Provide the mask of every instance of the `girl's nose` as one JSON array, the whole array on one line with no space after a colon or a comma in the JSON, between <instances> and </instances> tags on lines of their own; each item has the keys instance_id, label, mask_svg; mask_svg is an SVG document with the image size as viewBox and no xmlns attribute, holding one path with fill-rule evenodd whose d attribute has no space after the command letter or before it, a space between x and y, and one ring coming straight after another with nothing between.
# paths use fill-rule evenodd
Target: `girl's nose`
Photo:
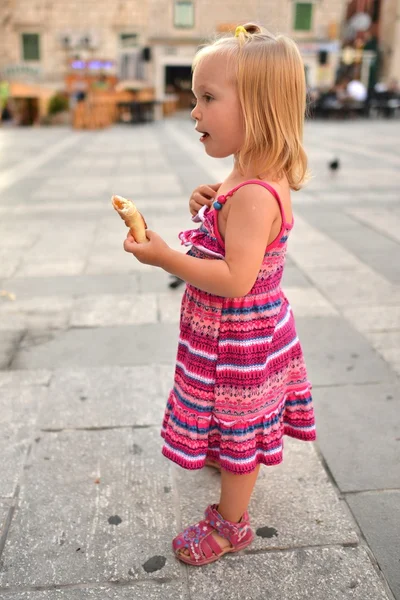
<instances>
[{"instance_id":1,"label":"girl's nose","mask_svg":"<svg viewBox=\"0 0 400 600\"><path fill-rule=\"evenodd\" d=\"M200 111L198 110L198 106L197 103L191 112L191 118L197 121L200 119Z\"/></svg>"}]
</instances>

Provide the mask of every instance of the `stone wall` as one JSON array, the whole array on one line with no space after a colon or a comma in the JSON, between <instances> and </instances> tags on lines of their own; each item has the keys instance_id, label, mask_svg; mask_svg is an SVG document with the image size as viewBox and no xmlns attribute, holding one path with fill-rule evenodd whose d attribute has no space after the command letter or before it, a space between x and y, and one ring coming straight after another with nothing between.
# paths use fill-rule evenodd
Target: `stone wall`
<instances>
[{"instance_id":1,"label":"stone wall","mask_svg":"<svg viewBox=\"0 0 400 600\"><path fill-rule=\"evenodd\" d=\"M36 78L45 81L62 81L68 68L68 60L77 54L84 60L93 58L114 60L118 72L118 61L121 56L120 33L137 34L138 47L153 46L152 60L145 65L145 75L153 85L157 78L157 87L161 90L163 78L163 65L167 64L165 45L169 47L169 56L179 56L184 44L193 56L198 44L230 24L236 24L251 21L260 22L273 32L281 32L290 35L298 42L313 83L317 85L320 74L318 63L318 51L322 44L332 42L332 30L339 32L346 2L342 0L315 0L312 32L297 32L293 30L294 4L291 0L263 0L195 0L194 28L187 29L174 27L174 0L35 0L1 0L0 5L0 70L13 64L17 67L27 65L40 73ZM40 33L40 61L22 61L21 33ZM61 36L70 34L74 39L90 34L96 41L94 48L64 48L60 40ZM328 77L334 72L339 54L332 49ZM153 57L160 56L158 64Z\"/></svg>"}]
</instances>

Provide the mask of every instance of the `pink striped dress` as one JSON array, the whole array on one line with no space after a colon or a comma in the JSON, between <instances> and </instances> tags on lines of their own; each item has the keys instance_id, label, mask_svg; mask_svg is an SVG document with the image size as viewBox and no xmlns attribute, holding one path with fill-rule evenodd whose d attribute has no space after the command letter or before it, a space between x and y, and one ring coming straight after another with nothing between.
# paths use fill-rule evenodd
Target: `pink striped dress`
<instances>
[{"instance_id":1,"label":"pink striped dress","mask_svg":"<svg viewBox=\"0 0 400 600\"><path fill-rule=\"evenodd\" d=\"M219 461L222 468L238 474L251 472L260 463L271 465L280 463L283 458L283 434L299 439L311 441L315 439L315 426L310 384L300 343L296 331L292 310L281 286L288 237L293 225L286 222L282 204L278 194L271 186L258 180L250 180L239 185L224 196L217 197L217 209L244 184L261 184L274 195L280 208L282 223L279 235L267 248L260 271L252 289L246 297L226 298L208 293L188 284L182 299L179 341L174 382L167 404L161 434L164 439L163 454L186 469L198 469L204 466L206 457ZM206 260L220 260L224 258L224 242L218 230L218 210L203 206L194 220L202 223L198 228L182 232L179 236L183 244L192 246L188 254Z\"/></svg>"}]
</instances>

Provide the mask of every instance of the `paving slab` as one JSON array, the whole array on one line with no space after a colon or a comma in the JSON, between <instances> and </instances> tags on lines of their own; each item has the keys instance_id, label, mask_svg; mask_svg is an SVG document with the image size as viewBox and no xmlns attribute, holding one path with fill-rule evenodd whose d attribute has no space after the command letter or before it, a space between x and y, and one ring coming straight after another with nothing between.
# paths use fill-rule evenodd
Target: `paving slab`
<instances>
[{"instance_id":1,"label":"paving slab","mask_svg":"<svg viewBox=\"0 0 400 600\"><path fill-rule=\"evenodd\" d=\"M5 278L12 277L17 270L21 260L22 254L21 249L5 248L0 251L0 277Z\"/></svg>"},{"instance_id":2,"label":"paving slab","mask_svg":"<svg viewBox=\"0 0 400 600\"><path fill-rule=\"evenodd\" d=\"M312 318L296 318L296 322L299 338L302 344L306 359L310 379L315 386L338 385L356 383L374 383L394 378L394 374L387 363L371 348L364 336L355 330L348 321L340 317L327 316Z\"/></svg>"},{"instance_id":3,"label":"paving slab","mask_svg":"<svg viewBox=\"0 0 400 600\"><path fill-rule=\"evenodd\" d=\"M251 552L307 546L335 544L350 544L357 545L358 540L353 521L343 501L339 500L311 443L295 440L285 437L284 442L284 462L274 467L262 466L250 504L249 511L252 526L257 535L251 547ZM201 520L207 504L219 502L220 474L211 468L194 471L189 471L176 467L176 479L178 487L183 527ZM193 494L196 489L196 500L194 503Z\"/></svg>"},{"instance_id":4,"label":"paving slab","mask_svg":"<svg viewBox=\"0 0 400 600\"><path fill-rule=\"evenodd\" d=\"M319 445L337 484L342 491L357 491L398 487L400 482L400 425L398 415L398 405L399 397L398 384L394 384L323 387L317 389L315 408L319 434Z\"/></svg>"},{"instance_id":5,"label":"paving slab","mask_svg":"<svg viewBox=\"0 0 400 600\"><path fill-rule=\"evenodd\" d=\"M124 273L129 274L144 271L148 271L152 268L147 265L145 265L133 258L133 256L123 251L122 244L126 234L121 235L121 242L112 247L103 247L101 255L96 249L89 256L82 270L81 271L90 275L96 274L96 275L112 273Z\"/></svg>"},{"instance_id":6,"label":"paving slab","mask_svg":"<svg viewBox=\"0 0 400 600\"><path fill-rule=\"evenodd\" d=\"M5 386L0 389L0 448L1 464L0 497L12 498L19 482L23 466L26 460L27 454L34 437L34 428L40 405L47 393L47 388L35 386Z\"/></svg>"},{"instance_id":7,"label":"paving slab","mask_svg":"<svg viewBox=\"0 0 400 600\"><path fill-rule=\"evenodd\" d=\"M395 330L400 330L400 306L392 305L386 306L378 305L362 306L355 308L343 309L343 314L352 324L358 331L365 332L379 332Z\"/></svg>"},{"instance_id":8,"label":"paving slab","mask_svg":"<svg viewBox=\"0 0 400 600\"><path fill-rule=\"evenodd\" d=\"M164 292L169 290L169 284L174 278L160 269L154 269L151 271L142 271L137 273L138 282L140 293L159 292ZM183 285L176 290L172 292L181 297L181 293L183 290Z\"/></svg>"},{"instance_id":9,"label":"paving slab","mask_svg":"<svg viewBox=\"0 0 400 600\"><path fill-rule=\"evenodd\" d=\"M5 535L5 530L6 524L12 504L12 502L13 501L0 498L0 545L4 535Z\"/></svg>"},{"instance_id":10,"label":"paving slab","mask_svg":"<svg viewBox=\"0 0 400 600\"><path fill-rule=\"evenodd\" d=\"M392 239L383 233L375 230L370 226L353 219L341 211L334 210L328 210L324 207L305 207L300 209L302 215L310 223L329 235L329 238L338 243L340 247L348 250L373 269L384 276L393 283L400 283L400 260L388 260L388 257L400 256L400 249L398 241Z\"/></svg>"},{"instance_id":11,"label":"paving slab","mask_svg":"<svg viewBox=\"0 0 400 600\"><path fill-rule=\"evenodd\" d=\"M24 335L24 331L3 330L1 333L0 358L0 369L6 369L8 368L20 342Z\"/></svg>"},{"instance_id":12,"label":"paving slab","mask_svg":"<svg viewBox=\"0 0 400 600\"><path fill-rule=\"evenodd\" d=\"M69 317L72 307L72 299L61 296L44 296L36 295L32 297L18 297L12 302L0 302L0 330L12 329L19 330L36 328L41 329L59 329L67 327Z\"/></svg>"},{"instance_id":13,"label":"paving slab","mask_svg":"<svg viewBox=\"0 0 400 600\"><path fill-rule=\"evenodd\" d=\"M378 231L390 237L400 243L400 215L397 215L395 211L382 208L364 207L363 208L357 207L346 209L346 212L356 219Z\"/></svg>"},{"instance_id":14,"label":"paving slab","mask_svg":"<svg viewBox=\"0 0 400 600\"><path fill-rule=\"evenodd\" d=\"M282 286L285 291L287 287L299 287L310 288L310 282L302 270L298 268L295 264L289 264L289 260L285 267L283 276L282 281Z\"/></svg>"},{"instance_id":15,"label":"paving slab","mask_svg":"<svg viewBox=\"0 0 400 600\"><path fill-rule=\"evenodd\" d=\"M138 291L138 278L136 274L114 274L94 275L84 274L86 275L67 276L16 278L3 280L1 288L6 289L14 293L17 298L23 298L35 296L68 296L77 297L85 295L106 294L106 293L117 294L129 293L133 295Z\"/></svg>"},{"instance_id":16,"label":"paving slab","mask_svg":"<svg viewBox=\"0 0 400 600\"><path fill-rule=\"evenodd\" d=\"M337 306L350 307L377 305L384 302L384 305L398 305L400 301L400 286L391 284L383 277L367 267L348 270L342 269L310 269L308 272L310 278L316 287L333 303Z\"/></svg>"},{"instance_id":17,"label":"paving slab","mask_svg":"<svg viewBox=\"0 0 400 600\"><path fill-rule=\"evenodd\" d=\"M332 269L338 269L353 270L359 268L362 264L355 256L318 229L296 214L295 219L295 226L289 240L288 247L288 251L289 255L299 267L305 270L323 269L324 271L328 271Z\"/></svg>"},{"instance_id":18,"label":"paving slab","mask_svg":"<svg viewBox=\"0 0 400 600\"><path fill-rule=\"evenodd\" d=\"M169 466L160 452L161 441L158 428L134 429L129 428L101 431L77 431L42 434L39 442L35 444L21 486L18 503L3 552L0 576L0 588L116 582L126 582L149 579L170 579L179 577L181 567L171 552L171 541L177 530ZM149 573L148 562L151 558L157 569Z\"/></svg>"},{"instance_id":19,"label":"paving slab","mask_svg":"<svg viewBox=\"0 0 400 600\"><path fill-rule=\"evenodd\" d=\"M373 346L379 353L393 368L400 376L400 328L392 331L376 332L365 332L366 336Z\"/></svg>"},{"instance_id":20,"label":"paving slab","mask_svg":"<svg viewBox=\"0 0 400 600\"><path fill-rule=\"evenodd\" d=\"M26 258L19 266L14 273L17 277L41 277L58 276L61 272L64 275L78 275L84 272L85 266L85 260L79 259L69 259L49 260L47 257L40 260L34 260L30 258Z\"/></svg>"},{"instance_id":21,"label":"paving slab","mask_svg":"<svg viewBox=\"0 0 400 600\"><path fill-rule=\"evenodd\" d=\"M28 332L12 361L12 369L50 369L59 368L61 364L64 368L82 366L88 367L121 365L144 365L150 362L159 363L175 361L178 339L177 325L171 324L157 323L134 326L90 328L53 331L34 331Z\"/></svg>"},{"instance_id":22,"label":"paving slab","mask_svg":"<svg viewBox=\"0 0 400 600\"><path fill-rule=\"evenodd\" d=\"M43 370L6 371L0 371L0 389L5 386L9 387L22 386L47 386L49 383L53 372L41 369Z\"/></svg>"},{"instance_id":23,"label":"paving slab","mask_svg":"<svg viewBox=\"0 0 400 600\"><path fill-rule=\"evenodd\" d=\"M301 600L389 600L389 596L383 582L374 568L366 551L362 548L331 548L298 549L293 551L230 557L201 569L192 569L189 573L189 582L191 597L206 600L266 600L280 600L284 599Z\"/></svg>"},{"instance_id":24,"label":"paving slab","mask_svg":"<svg viewBox=\"0 0 400 600\"><path fill-rule=\"evenodd\" d=\"M161 387L160 368L156 364L132 367L111 367L83 369L57 369L54 373L47 397L42 403L37 425L42 429L61 429L123 427L145 427L153 424L160 429L167 398Z\"/></svg>"},{"instance_id":25,"label":"paving slab","mask_svg":"<svg viewBox=\"0 0 400 600\"><path fill-rule=\"evenodd\" d=\"M399 577L400 561L400 489L396 490L383 490L379 492L367 493L347 494L346 499L364 534L366 539L380 566L396 598L400 598L400 581Z\"/></svg>"},{"instance_id":26,"label":"paving slab","mask_svg":"<svg viewBox=\"0 0 400 600\"><path fill-rule=\"evenodd\" d=\"M17 591L7 592L5 598L8 600L133 600L189 600L187 589L187 583L178 581L154 582L151 581L147 582L138 582L132 585L115 585L111 587L104 585L93 586L89 587L81 586L77 589L52 589L48 591Z\"/></svg>"},{"instance_id":27,"label":"paving slab","mask_svg":"<svg viewBox=\"0 0 400 600\"><path fill-rule=\"evenodd\" d=\"M154 294L137 294L133 295L121 294L117 295L109 294L101 294L94 296L88 296L75 300L69 322L71 327L87 327L136 325L156 322L158 313L157 300Z\"/></svg>"}]
</instances>

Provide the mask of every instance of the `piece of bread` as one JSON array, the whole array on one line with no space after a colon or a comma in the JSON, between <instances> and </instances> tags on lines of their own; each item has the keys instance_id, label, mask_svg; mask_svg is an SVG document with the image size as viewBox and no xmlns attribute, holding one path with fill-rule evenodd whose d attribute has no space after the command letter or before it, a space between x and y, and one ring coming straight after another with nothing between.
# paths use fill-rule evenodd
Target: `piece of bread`
<instances>
[{"instance_id":1,"label":"piece of bread","mask_svg":"<svg viewBox=\"0 0 400 600\"><path fill-rule=\"evenodd\" d=\"M145 230L147 229L147 225L143 217L136 207L133 202L115 194L112 198L112 203L114 208L125 222L126 226L130 228L131 233L137 243L149 242L146 236Z\"/></svg>"}]
</instances>

